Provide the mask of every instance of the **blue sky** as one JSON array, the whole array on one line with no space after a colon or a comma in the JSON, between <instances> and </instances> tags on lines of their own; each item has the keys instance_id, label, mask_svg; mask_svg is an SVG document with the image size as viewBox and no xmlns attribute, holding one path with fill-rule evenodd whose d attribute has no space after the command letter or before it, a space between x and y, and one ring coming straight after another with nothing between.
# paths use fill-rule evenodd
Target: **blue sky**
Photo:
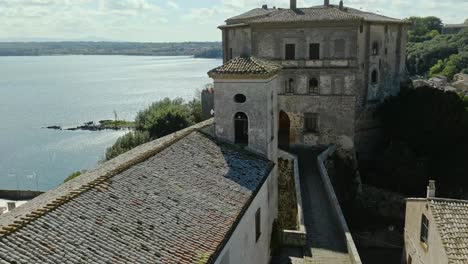
<instances>
[{"instance_id":1,"label":"blue sky","mask_svg":"<svg viewBox=\"0 0 468 264\"><path fill-rule=\"evenodd\" d=\"M264 4L271 6L284 7L289 7L289 0L140 0L0 0L0 41L19 40L103 40L157 42L182 41L221 41L221 34L217 27L222 24L225 19ZM401 18L412 16L425 16L434 15L443 19L444 23L459 23L468 17L468 0L345 0L345 5L394 17ZM303 7L323 4L323 0L298 0L299 6ZM340 0L330 0L336 4Z\"/></svg>"}]
</instances>

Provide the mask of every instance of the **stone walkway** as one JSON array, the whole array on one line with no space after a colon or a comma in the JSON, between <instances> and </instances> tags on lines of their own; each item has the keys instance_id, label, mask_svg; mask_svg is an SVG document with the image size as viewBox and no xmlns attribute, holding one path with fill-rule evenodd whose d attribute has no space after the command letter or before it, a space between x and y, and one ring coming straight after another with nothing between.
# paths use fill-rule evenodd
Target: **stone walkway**
<instances>
[{"instance_id":1,"label":"stone walkway","mask_svg":"<svg viewBox=\"0 0 468 264\"><path fill-rule=\"evenodd\" d=\"M320 149L296 149L291 152L298 154L301 183L301 187L305 222L307 233L307 247L305 251L305 264L351 264L346 245L342 234L338 225L338 221L335 216L331 207L316 165L316 158L320 153Z\"/></svg>"}]
</instances>

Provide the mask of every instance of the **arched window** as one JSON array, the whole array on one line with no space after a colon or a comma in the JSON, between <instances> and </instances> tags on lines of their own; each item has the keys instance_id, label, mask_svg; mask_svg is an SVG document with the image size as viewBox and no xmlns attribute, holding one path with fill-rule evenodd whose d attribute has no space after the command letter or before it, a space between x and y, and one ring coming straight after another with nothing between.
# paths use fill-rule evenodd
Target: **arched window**
<instances>
[{"instance_id":1,"label":"arched window","mask_svg":"<svg viewBox=\"0 0 468 264\"><path fill-rule=\"evenodd\" d=\"M319 83L317 79L315 78L311 78L309 81L309 93L312 94L318 94L319 92Z\"/></svg>"},{"instance_id":2,"label":"arched window","mask_svg":"<svg viewBox=\"0 0 468 264\"><path fill-rule=\"evenodd\" d=\"M285 83L285 93L294 93L294 80L293 78L289 78Z\"/></svg>"},{"instance_id":3,"label":"arched window","mask_svg":"<svg viewBox=\"0 0 468 264\"><path fill-rule=\"evenodd\" d=\"M377 70L373 70L371 76L371 83L373 84L377 84L378 82L378 74Z\"/></svg>"},{"instance_id":4,"label":"arched window","mask_svg":"<svg viewBox=\"0 0 468 264\"><path fill-rule=\"evenodd\" d=\"M376 42L374 42L372 46L372 55L378 55L379 53L379 44Z\"/></svg>"},{"instance_id":5,"label":"arched window","mask_svg":"<svg viewBox=\"0 0 468 264\"><path fill-rule=\"evenodd\" d=\"M235 143L238 144L248 144L249 138L249 131L248 118L246 114L242 112L237 112L234 118L235 138Z\"/></svg>"}]
</instances>

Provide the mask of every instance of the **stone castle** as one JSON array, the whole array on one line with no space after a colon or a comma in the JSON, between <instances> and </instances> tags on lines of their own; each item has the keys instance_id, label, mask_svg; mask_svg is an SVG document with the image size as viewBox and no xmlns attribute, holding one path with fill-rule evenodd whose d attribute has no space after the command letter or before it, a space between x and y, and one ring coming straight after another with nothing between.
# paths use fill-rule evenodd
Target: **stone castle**
<instances>
[{"instance_id":1,"label":"stone castle","mask_svg":"<svg viewBox=\"0 0 468 264\"><path fill-rule=\"evenodd\" d=\"M273 242L278 235L274 224L279 217L279 156L293 164L292 174L299 230L280 231L296 238L293 244L303 250L305 263L362 263L326 172L325 161L332 151L332 147L321 154L311 148L296 156L278 150L278 146L323 145L336 142L343 135L355 141L363 151L372 139L375 128L371 113L376 105L390 95L397 93L405 74L404 64L407 22L346 7L342 3L333 5L326 1L320 7L298 8L295 0L291 0L289 9L261 7L227 20L227 24L220 27L223 33L224 64L208 73L214 80L214 89L210 94L214 102L214 118L135 148L5 214L0 216L0 264L25 263L135 263L228 264L271 263Z\"/></svg>"},{"instance_id":2,"label":"stone castle","mask_svg":"<svg viewBox=\"0 0 468 264\"><path fill-rule=\"evenodd\" d=\"M290 9L270 8L266 5L227 20L225 25L220 26L222 33L225 65L209 73L215 80L215 112L218 135L234 142L237 129L232 119L236 112L242 112L249 121L251 137L249 143L256 145L262 144L265 150L274 146L267 146L273 130L278 132L278 145L285 147L297 145L322 145L335 142L339 136L346 136L354 140L358 152L364 155L368 152L377 133L376 125L372 117L373 109L388 96L397 94L406 75L405 57L408 23L405 21L346 7L341 0L340 5L333 5L325 0L324 5L308 8L297 8L295 0L290 0ZM257 75L263 70L269 74ZM244 100L234 102L239 96Z\"/></svg>"}]
</instances>

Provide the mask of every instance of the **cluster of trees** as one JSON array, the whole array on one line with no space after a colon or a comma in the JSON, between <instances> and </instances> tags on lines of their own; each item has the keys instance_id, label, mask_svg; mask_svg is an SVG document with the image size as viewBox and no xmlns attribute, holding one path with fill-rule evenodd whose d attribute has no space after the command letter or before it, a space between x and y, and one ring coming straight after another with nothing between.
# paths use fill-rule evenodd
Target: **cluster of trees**
<instances>
[{"instance_id":1,"label":"cluster of trees","mask_svg":"<svg viewBox=\"0 0 468 264\"><path fill-rule=\"evenodd\" d=\"M433 16L428 17L411 17L407 20L412 23L411 27L408 33L408 42L422 42L433 39L436 36L441 34L443 26L441 19Z\"/></svg>"},{"instance_id":2,"label":"cluster of trees","mask_svg":"<svg viewBox=\"0 0 468 264\"><path fill-rule=\"evenodd\" d=\"M378 179L374 184L384 188L410 195L423 196L428 180L433 179L437 180L438 192L442 197L461 198L468 190L468 164L465 159L468 155L468 102L455 93L442 91L428 87L423 87L416 89L407 89L398 96L390 99L382 105L378 112L383 124L385 137L384 152L382 157L378 163Z\"/></svg>"},{"instance_id":3,"label":"cluster of trees","mask_svg":"<svg viewBox=\"0 0 468 264\"><path fill-rule=\"evenodd\" d=\"M30 56L53 55L134 55L157 56L177 56L181 55L190 56L216 58L222 57L222 46L220 42L195 42L173 43L146 43L124 42L4 42L0 44L0 56Z\"/></svg>"},{"instance_id":4,"label":"cluster of trees","mask_svg":"<svg viewBox=\"0 0 468 264\"><path fill-rule=\"evenodd\" d=\"M407 49L407 66L408 70L411 75L428 75L432 76L437 75L443 75L447 77L451 80L456 73L463 72L468 72L468 29L457 34L451 35L440 35L442 28L442 24L441 20L435 17L431 17L421 18L413 17L409 19L413 24L409 33L409 41Z\"/></svg>"},{"instance_id":5,"label":"cluster of trees","mask_svg":"<svg viewBox=\"0 0 468 264\"><path fill-rule=\"evenodd\" d=\"M187 102L180 98L172 100L168 98L154 103L147 108L139 112L135 120L135 130L118 139L115 144L106 150L105 159L106 161L116 157L140 145L164 136L168 135L185 128L202 121L201 112L201 101L197 99Z\"/></svg>"}]
</instances>

